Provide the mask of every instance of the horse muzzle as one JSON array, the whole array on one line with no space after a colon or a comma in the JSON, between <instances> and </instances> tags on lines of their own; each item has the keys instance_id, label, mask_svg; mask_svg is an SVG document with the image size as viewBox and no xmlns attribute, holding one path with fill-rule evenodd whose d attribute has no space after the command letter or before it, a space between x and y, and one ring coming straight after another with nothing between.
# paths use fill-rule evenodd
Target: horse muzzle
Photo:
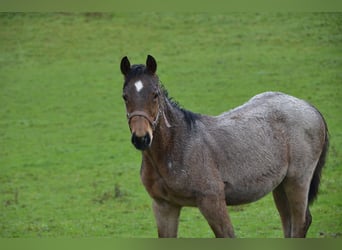
<instances>
[{"instance_id":1,"label":"horse muzzle","mask_svg":"<svg viewBox=\"0 0 342 250\"><path fill-rule=\"evenodd\" d=\"M151 146L152 140L151 136L147 132L144 136L140 137L137 136L136 133L133 133L132 136L131 141L135 148L142 151L145 150Z\"/></svg>"},{"instance_id":2,"label":"horse muzzle","mask_svg":"<svg viewBox=\"0 0 342 250\"><path fill-rule=\"evenodd\" d=\"M157 120L153 120L148 114L142 111L136 111L132 113L127 115L128 119L129 125L132 135L131 141L135 148L139 150L145 150L151 146L153 138L153 132Z\"/></svg>"}]
</instances>

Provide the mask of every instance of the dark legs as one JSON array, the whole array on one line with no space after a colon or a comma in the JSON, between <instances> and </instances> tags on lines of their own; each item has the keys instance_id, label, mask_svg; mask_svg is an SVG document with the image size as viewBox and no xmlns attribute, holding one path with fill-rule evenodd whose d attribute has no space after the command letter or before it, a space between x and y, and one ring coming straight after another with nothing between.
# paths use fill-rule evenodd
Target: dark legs
<instances>
[{"instance_id":1,"label":"dark legs","mask_svg":"<svg viewBox=\"0 0 342 250\"><path fill-rule=\"evenodd\" d=\"M273 197L281 219L284 235L287 238L297 237L305 238L312 220L310 211L308 205L308 187L290 180L286 179L273 191ZM235 237L233 228L227 212L225 200L215 196L208 196L200 199L197 204L201 212L208 222L216 237ZM177 237L178 224L181 207L169 203L164 201L155 201L153 203L153 208L157 224L159 237Z\"/></svg>"},{"instance_id":2,"label":"dark legs","mask_svg":"<svg viewBox=\"0 0 342 250\"><path fill-rule=\"evenodd\" d=\"M297 237L303 238L305 237L311 223L311 216L308 205L308 187L294 181L288 180L284 180L273 192L273 197L280 215L282 223L285 238L286 237Z\"/></svg>"},{"instance_id":3,"label":"dark legs","mask_svg":"<svg viewBox=\"0 0 342 250\"><path fill-rule=\"evenodd\" d=\"M282 185L279 185L273 192L273 197L280 216L282 224L284 235L284 237L289 238L291 237L291 215L287 197L283 189Z\"/></svg>"},{"instance_id":4,"label":"dark legs","mask_svg":"<svg viewBox=\"0 0 342 250\"><path fill-rule=\"evenodd\" d=\"M204 216L208 222L214 233L216 237L234 237L234 232L227 213L225 200L221 200L216 197L210 198L207 197L200 200L198 206L201 212ZM178 225L179 218L181 207L173 205L167 202L163 201L158 201L154 200L153 203L153 209L157 224L158 230L158 237L162 238L167 237L177 237Z\"/></svg>"},{"instance_id":5,"label":"dark legs","mask_svg":"<svg viewBox=\"0 0 342 250\"><path fill-rule=\"evenodd\" d=\"M172 205L166 202L162 201L155 201L154 199L153 204L153 209L157 224L158 230L158 237L160 238L164 238L177 237L178 225L178 223L180 212L181 207Z\"/></svg>"},{"instance_id":6,"label":"dark legs","mask_svg":"<svg viewBox=\"0 0 342 250\"><path fill-rule=\"evenodd\" d=\"M220 199L217 197L208 197L202 198L198 205L201 212L204 216L208 222L214 233L217 238L229 237L231 238L235 237L232 225L230 221L229 217L227 213L226 203L224 199Z\"/></svg>"}]
</instances>

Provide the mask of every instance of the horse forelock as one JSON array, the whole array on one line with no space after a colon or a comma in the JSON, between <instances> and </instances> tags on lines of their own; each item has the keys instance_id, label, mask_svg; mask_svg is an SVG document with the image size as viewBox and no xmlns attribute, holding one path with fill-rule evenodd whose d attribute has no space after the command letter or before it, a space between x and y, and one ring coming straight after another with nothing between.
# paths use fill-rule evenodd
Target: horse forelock
<instances>
[{"instance_id":1,"label":"horse forelock","mask_svg":"<svg viewBox=\"0 0 342 250\"><path fill-rule=\"evenodd\" d=\"M144 74L146 71L146 66L141 64L136 64L138 65L132 65L131 69L127 76L129 78L137 77L138 76Z\"/></svg>"},{"instance_id":2,"label":"horse forelock","mask_svg":"<svg viewBox=\"0 0 342 250\"><path fill-rule=\"evenodd\" d=\"M125 77L124 87L133 79L137 79L143 77L143 76L148 74L147 70L145 65L141 64L131 65L131 69L130 71ZM156 78L156 79L157 84L159 80L158 79L157 75L150 75L150 77Z\"/></svg>"}]
</instances>

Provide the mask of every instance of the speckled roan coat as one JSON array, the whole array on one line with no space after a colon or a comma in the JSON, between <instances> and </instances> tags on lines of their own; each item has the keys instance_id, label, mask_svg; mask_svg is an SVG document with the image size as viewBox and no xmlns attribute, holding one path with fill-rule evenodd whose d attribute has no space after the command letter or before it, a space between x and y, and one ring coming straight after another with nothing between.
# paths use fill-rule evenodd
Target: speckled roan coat
<instances>
[{"instance_id":1,"label":"speckled roan coat","mask_svg":"<svg viewBox=\"0 0 342 250\"><path fill-rule=\"evenodd\" d=\"M241 106L217 116L209 116L196 114L181 108L169 98L165 89L160 83L156 73L157 65L153 56L147 56L146 65L131 65L127 57L122 58L121 69L124 76L123 98L126 104L127 116L134 146L142 152L141 178L144 185L153 200L153 208L157 223L159 237L176 237L180 211L182 206L197 206L208 222L216 237L234 237L234 232L227 211L226 205L236 205L256 201L271 192L280 215L285 237L305 237L311 222L309 205L317 195L321 172L328 147L328 130L324 119L318 110L303 100L278 92L268 92L257 95Z\"/></svg>"}]
</instances>

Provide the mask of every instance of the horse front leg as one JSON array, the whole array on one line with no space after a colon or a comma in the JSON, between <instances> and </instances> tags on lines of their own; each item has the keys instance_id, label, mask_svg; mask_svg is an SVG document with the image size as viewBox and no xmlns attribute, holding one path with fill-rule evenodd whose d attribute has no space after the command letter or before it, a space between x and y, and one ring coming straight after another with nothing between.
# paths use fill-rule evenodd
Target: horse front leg
<instances>
[{"instance_id":1,"label":"horse front leg","mask_svg":"<svg viewBox=\"0 0 342 250\"><path fill-rule=\"evenodd\" d=\"M153 203L153 209L158 229L158 237L161 238L173 238L177 237L178 225L179 218L181 207L177 206L176 206L165 201L154 200Z\"/></svg>"},{"instance_id":2,"label":"horse front leg","mask_svg":"<svg viewBox=\"0 0 342 250\"><path fill-rule=\"evenodd\" d=\"M219 198L221 197L204 197L199 201L198 206L202 214L203 214L214 233L216 238L224 238L228 237L233 238L235 237L234 231L228 215L227 210L225 199Z\"/></svg>"}]
</instances>

